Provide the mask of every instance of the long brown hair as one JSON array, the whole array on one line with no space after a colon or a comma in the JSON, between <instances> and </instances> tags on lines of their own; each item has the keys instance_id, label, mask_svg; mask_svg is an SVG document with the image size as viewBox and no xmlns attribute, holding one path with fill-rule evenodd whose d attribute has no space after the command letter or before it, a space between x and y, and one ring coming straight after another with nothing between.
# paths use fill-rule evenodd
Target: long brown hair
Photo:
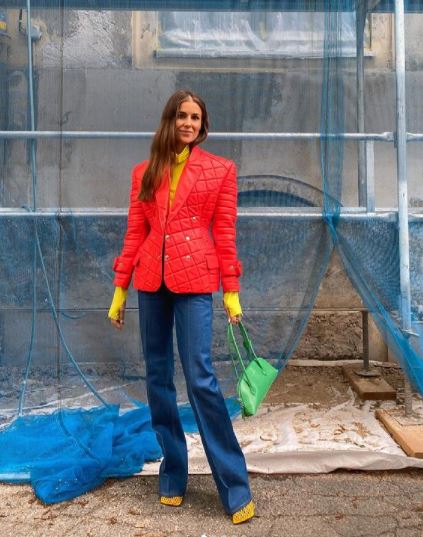
<instances>
[{"instance_id":1,"label":"long brown hair","mask_svg":"<svg viewBox=\"0 0 423 537\"><path fill-rule=\"evenodd\" d=\"M199 96L192 92L187 90L179 90L172 95L168 100L163 110L160 124L153 139L151 147L149 163L144 174L139 199L145 201L151 200L157 188L159 187L165 173L169 173L170 167L176 151L176 142L175 123L177 115L181 105L184 101L191 100L195 102L201 108L202 114L202 124L197 138L190 144L190 148L201 143L207 138L208 130L208 113L204 102Z\"/></svg>"}]
</instances>

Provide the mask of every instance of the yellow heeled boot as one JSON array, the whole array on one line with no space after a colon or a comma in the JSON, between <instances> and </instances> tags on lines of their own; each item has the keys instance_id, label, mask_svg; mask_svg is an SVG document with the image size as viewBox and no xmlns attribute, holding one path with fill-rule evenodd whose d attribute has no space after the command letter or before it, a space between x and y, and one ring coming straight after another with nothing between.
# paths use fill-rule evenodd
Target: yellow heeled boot
<instances>
[{"instance_id":1,"label":"yellow heeled boot","mask_svg":"<svg viewBox=\"0 0 423 537\"><path fill-rule=\"evenodd\" d=\"M183 500L183 496L172 496L174 497L161 496L160 499L160 503L164 505L175 506L179 506L181 505Z\"/></svg>"},{"instance_id":2,"label":"yellow heeled boot","mask_svg":"<svg viewBox=\"0 0 423 537\"><path fill-rule=\"evenodd\" d=\"M253 501L251 501L241 509L238 511L232 514L232 520L233 524L238 524L246 521L254 517L254 505Z\"/></svg>"}]
</instances>

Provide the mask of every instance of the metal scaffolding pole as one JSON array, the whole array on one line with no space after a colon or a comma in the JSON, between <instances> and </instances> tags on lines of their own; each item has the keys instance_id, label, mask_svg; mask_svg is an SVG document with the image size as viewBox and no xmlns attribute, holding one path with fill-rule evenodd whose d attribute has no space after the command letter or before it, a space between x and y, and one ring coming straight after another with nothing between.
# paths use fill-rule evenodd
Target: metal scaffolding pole
<instances>
[{"instance_id":1,"label":"metal scaffolding pole","mask_svg":"<svg viewBox=\"0 0 423 537\"><path fill-rule=\"evenodd\" d=\"M19 399L18 412L21 417L24 405L27 386L33 358L33 343L35 339L35 332L37 321L37 287L36 283L37 263L37 247L36 242L34 239L32 250L32 309L31 307L32 315L31 342L29 348L23 381ZM26 24L28 63L28 96L29 104L30 126L31 132L34 133L36 129L35 124L35 110L34 99L33 76L33 57L31 27L31 1L27 0L26 5L27 13ZM32 185L32 211L37 211L37 191L36 186L37 178L36 145L36 138L29 139L31 169ZM34 219L33 223L34 237L36 236L36 222Z\"/></svg>"},{"instance_id":2,"label":"metal scaffolding pole","mask_svg":"<svg viewBox=\"0 0 423 537\"><path fill-rule=\"evenodd\" d=\"M368 3L367 0L363 0L356 4L356 88L357 114L357 130L360 134L365 132L365 93L364 70L364 34ZM369 169L370 177L368 177L367 157L367 153L373 150L373 146L367 145L367 141L358 141L358 205L361 207L366 207L367 211L374 210L374 177L373 170ZM369 344L369 314L368 310L362 310L362 317L363 369L355 371L358 376L369 377L377 377L380 373L370 369Z\"/></svg>"},{"instance_id":3,"label":"metal scaffolding pole","mask_svg":"<svg viewBox=\"0 0 423 537\"><path fill-rule=\"evenodd\" d=\"M364 31L367 12L367 0L357 3L356 18L356 53L357 57L356 66L357 109L357 131L362 134L365 130L365 113L364 90ZM363 207L367 205L366 171L366 148L364 140L358 143L358 198L359 206Z\"/></svg>"},{"instance_id":4,"label":"metal scaffolding pole","mask_svg":"<svg viewBox=\"0 0 423 537\"><path fill-rule=\"evenodd\" d=\"M355 141L360 140L386 142L394 142L394 133L389 131L380 133L338 133L334 134L315 132L308 133L300 132L213 132L208 134L208 140L277 141L298 140L305 141L320 140L323 138L333 138L337 140L341 138L345 140ZM37 130L39 131L0 131L0 139L62 139L132 139L137 140L142 139L151 140L155 132L141 131L45 131ZM423 134L416 133L410 136L421 136L423 141Z\"/></svg>"},{"instance_id":5,"label":"metal scaffolding pole","mask_svg":"<svg viewBox=\"0 0 423 537\"><path fill-rule=\"evenodd\" d=\"M127 217L127 208L88 207L78 208L63 207L43 208L29 212L23 208L0 208L0 218L34 219L45 218L88 217ZM322 214L318 207L301 207L300 211L298 207L246 207L238 206L238 217L258 217L291 219L314 220L318 221L322 219ZM369 218L367 212L356 207L342 207L340 213L343 218L347 221L365 221ZM387 222L397 223L397 211L393 208L379 209L372 214L372 218ZM415 213L410 213L410 221L415 222L421 222L423 219L423 214Z\"/></svg>"},{"instance_id":6,"label":"metal scaffolding pole","mask_svg":"<svg viewBox=\"0 0 423 537\"><path fill-rule=\"evenodd\" d=\"M397 164L398 207L399 243L400 267L400 305L402 329L406 336L411 334L411 304L409 260L408 200L407 177L407 154L406 107L405 80L405 33L404 10L404 0L395 0L395 59L396 81L396 142ZM404 371L405 407L405 415L410 416L412 412L412 396L410 384Z\"/></svg>"}]
</instances>

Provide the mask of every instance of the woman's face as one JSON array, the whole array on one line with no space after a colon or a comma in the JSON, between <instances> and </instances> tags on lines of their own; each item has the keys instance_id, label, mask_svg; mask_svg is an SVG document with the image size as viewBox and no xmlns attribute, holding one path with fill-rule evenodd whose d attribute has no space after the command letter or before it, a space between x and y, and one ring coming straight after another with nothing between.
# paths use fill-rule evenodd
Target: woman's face
<instances>
[{"instance_id":1,"label":"woman's face","mask_svg":"<svg viewBox=\"0 0 423 537\"><path fill-rule=\"evenodd\" d=\"M176 150L178 154L183 150L185 146L193 142L198 137L202 123L202 112L200 106L195 102L191 100L183 102L180 106L179 110L177 113L175 124L176 144Z\"/></svg>"}]
</instances>

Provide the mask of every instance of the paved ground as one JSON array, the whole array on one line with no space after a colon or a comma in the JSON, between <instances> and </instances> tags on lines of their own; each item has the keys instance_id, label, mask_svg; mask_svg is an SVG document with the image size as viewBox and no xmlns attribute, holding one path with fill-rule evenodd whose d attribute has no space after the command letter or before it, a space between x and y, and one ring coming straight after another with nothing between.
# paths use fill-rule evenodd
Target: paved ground
<instances>
[{"instance_id":1,"label":"paved ground","mask_svg":"<svg viewBox=\"0 0 423 537\"><path fill-rule=\"evenodd\" d=\"M30 487L0 485L0 537L39 537L50 536L101 537L105 536L146 537L364 537L423 537L423 472L417 469L395 472L374 472L370 473L340 471L330 474L311 475L251 476L251 485L257 506L257 516L252 522L234 527L221 508L211 476L190 476L188 493L184 504L179 508L161 506L156 497L157 477L136 477L119 481L110 479L101 488L71 501L46 507L35 498Z\"/></svg>"}]
</instances>

